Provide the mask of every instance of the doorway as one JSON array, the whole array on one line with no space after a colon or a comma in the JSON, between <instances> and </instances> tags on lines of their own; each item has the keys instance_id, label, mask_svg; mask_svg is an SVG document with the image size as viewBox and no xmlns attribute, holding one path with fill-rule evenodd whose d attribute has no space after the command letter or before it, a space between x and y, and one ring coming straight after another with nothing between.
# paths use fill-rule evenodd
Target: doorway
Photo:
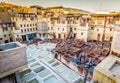
<instances>
[{"instance_id":1,"label":"doorway","mask_svg":"<svg viewBox=\"0 0 120 83\"><path fill-rule=\"evenodd\" d=\"M6 40L5 39L5 43L8 43L10 41Z\"/></svg>"},{"instance_id":2,"label":"doorway","mask_svg":"<svg viewBox=\"0 0 120 83\"><path fill-rule=\"evenodd\" d=\"M110 37L110 41L112 41L113 37Z\"/></svg>"},{"instance_id":3,"label":"doorway","mask_svg":"<svg viewBox=\"0 0 120 83\"><path fill-rule=\"evenodd\" d=\"M100 34L98 34L97 39L99 42L100 40Z\"/></svg>"},{"instance_id":4,"label":"doorway","mask_svg":"<svg viewBox=\"0 0 120 83\"><path fill-rule=\"evenodd\" d=\"M61 34L58 34L58 38L60 39L61 38Z\"/></svg>"},{"instance_id":5,"label":"doorway","mask_svg":"<svg viewBox=\"0 0 120 83\"><path fill-rule=\"evenodd\" d=\"M22 40L25 41L26 41L26 35L22 35Z\"/></svg>"}]
</instances>

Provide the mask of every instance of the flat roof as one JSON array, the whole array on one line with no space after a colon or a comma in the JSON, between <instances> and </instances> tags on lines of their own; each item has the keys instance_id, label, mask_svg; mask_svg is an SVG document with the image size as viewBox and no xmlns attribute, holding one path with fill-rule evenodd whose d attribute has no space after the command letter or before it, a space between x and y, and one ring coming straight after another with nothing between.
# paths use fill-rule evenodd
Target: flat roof
<instances>
[{"instance_id":1,"label":"flat roof","mask_svg":"<svg viewBox=\"0 0 120 83\"><path fill-rule=\"evenodd\" d=\"M120 58L113 55L110 55L108 56L99 64L95 67L95 71L96 70L104 74L108 77L109 77L114 80L119 81L120 81L120 77L119 74L115 73L116 69L115 66L117 62L120 62ZM119 67L120 68L120 66L116 66L118 67L117 68ZM120 70L116 71L119 71L120 72ZM113 73L113 71L114 71L114 72Z\"/></svg>"}]
</instances>

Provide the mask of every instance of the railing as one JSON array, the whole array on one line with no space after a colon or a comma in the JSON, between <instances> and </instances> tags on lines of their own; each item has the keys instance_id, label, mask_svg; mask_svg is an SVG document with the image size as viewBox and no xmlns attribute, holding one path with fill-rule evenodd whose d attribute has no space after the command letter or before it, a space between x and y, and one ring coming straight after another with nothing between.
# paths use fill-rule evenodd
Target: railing
<instances>
[{"instance_id":1,"label":"railing","mask_svg":"<svg viewBox=\"0 0 120 83\"><path fill-rule=\"evenodd\" d=\"M86 23L81 23L80 26L86 26Z\"/></svg>"}]
</instances>

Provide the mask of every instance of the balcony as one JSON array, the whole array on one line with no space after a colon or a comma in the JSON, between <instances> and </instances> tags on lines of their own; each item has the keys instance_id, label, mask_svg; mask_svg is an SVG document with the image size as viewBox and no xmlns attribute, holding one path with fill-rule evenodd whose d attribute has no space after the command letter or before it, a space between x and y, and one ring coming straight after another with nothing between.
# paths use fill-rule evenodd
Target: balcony
<instances>
[{"instance_id":1,"label":"balcony","mask_svg":"<svg viewBox=\"0 0 120 83\"><path fill-rule=\"evenodd\" d=\"M86 23L82 23L79 25L85 27L86 25Z\"/></svg>"},{"instance_id":2,"label":"balcony","mask_svg":"<svg viewBox=\"0 0 120 83\"><path fill-rule=\"evenodd\" d=\"M26 51L26 50L25 46L17 42L11 42L13 43L1 44L0 47L0 78L2 78L16 72L17 71L18 71L26 67L27 67Z\"/></svg>"}]
</instances>

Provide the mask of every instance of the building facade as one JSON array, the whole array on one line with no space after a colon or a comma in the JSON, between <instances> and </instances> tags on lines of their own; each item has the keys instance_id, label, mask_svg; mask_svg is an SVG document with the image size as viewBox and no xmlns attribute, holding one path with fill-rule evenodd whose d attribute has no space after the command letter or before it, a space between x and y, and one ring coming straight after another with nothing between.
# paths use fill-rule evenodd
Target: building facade
<instances>
[{"instance_id":1,"label":"building facade","mask_svg":"<svg viewBox=\"0 0 120 83\"><path fill-rule=\"evenodd\" d=\"M120 16L119 12L105 12L99 11L101 12L96 12L91 15L90 27L91 27L90 35L90 39L94 40L103 41L112 41L113 37L113 33L114 31L115 25L118 25L120 23L118 22L120 18L119 16Z\"/></svg>"},{"instance_id":2,"label":"building facade","mask_svg":"<svg viewBox=\"0 0 120 83\"><path fill-rule=\"evenodd\" d=\"M16 16L11 18L11 21L14 22L15 22L16 26L16 30L14 30L14 36L16 41L20 40L19 39L23 41L26 41L34 38L35 36L36 38L37 28L37 16L33 13L20 13L16 14Z\"/></svg>"},{"instance_id":3,"label":"building facade","mask_svg":"<svg viewBox=\"0 0 120 83\"><path fill-rule=\"evenodd\" d=\"M16 39L14 39L14 35L13 31L15 28L15 23L11 22L3 22L5 23L0 23L0 43L5 43L12 42Z\"/></svg>"},{"instance_id":4,"label":"building facade","mask_svg":"<svg viewBox=\"0 0 120 83\"><path fill-rule=\"evenodd\" d=\"M47 23L45 22L38 22L37 25L37 37L41 38L39 39L43 39L47 38L48 34L48 30Z\"/></svg>"},{"instance_id":5,"label":"building facade","mask_svg":"<svg viewBox=\"0 0 120 83\"><path fill-rule=\"evenodd\" d=\"M97 81L95 82L98 83L120 83L120 69L119 71L120 65L120 41L119 43L120 39L120 26L116 26L115 30L114 28L113 41L112 42L111 51L110 55L105 58L100 64L98 64L94 70L93 76L93 80Z\"/></svg>"},{"instance_id":6,"label":"building facade","mask_svg":"<svg viewBox=\"0 0 120 83\"><path fill-rule=\"evenodd\" d=\"M5 8L3 11L2 9L0 10L2 15L0 16L4 15L4 12L8 12L11 13L10 16L5 14L5 15L10 17L7 17L12 19L2 19L2 17L0 18L3 24L6 20L11 22L15 22L15 28L13 28L14 40L15 41L25 41L35 38L33 37L37 37L41 38L40 34L41 35L42 34L43 39L48 38L54 38L65 39L69 37L70 34L73 38L78 39L85 41L93 40L102 41L112 41L115 25L119 25L120 23L120 13L118 12L111 12L101 11L93 13L91 13L87 12L87 11L70 8L66 8L61 6L53 6L45 8L44 8L40 6L31 6L29 10L29 13L19 13L13 10L7 9ZM37 30L38 29L40 30ZM2 35L2 32L1 33Z\"/></svg>"}]
</instances>

